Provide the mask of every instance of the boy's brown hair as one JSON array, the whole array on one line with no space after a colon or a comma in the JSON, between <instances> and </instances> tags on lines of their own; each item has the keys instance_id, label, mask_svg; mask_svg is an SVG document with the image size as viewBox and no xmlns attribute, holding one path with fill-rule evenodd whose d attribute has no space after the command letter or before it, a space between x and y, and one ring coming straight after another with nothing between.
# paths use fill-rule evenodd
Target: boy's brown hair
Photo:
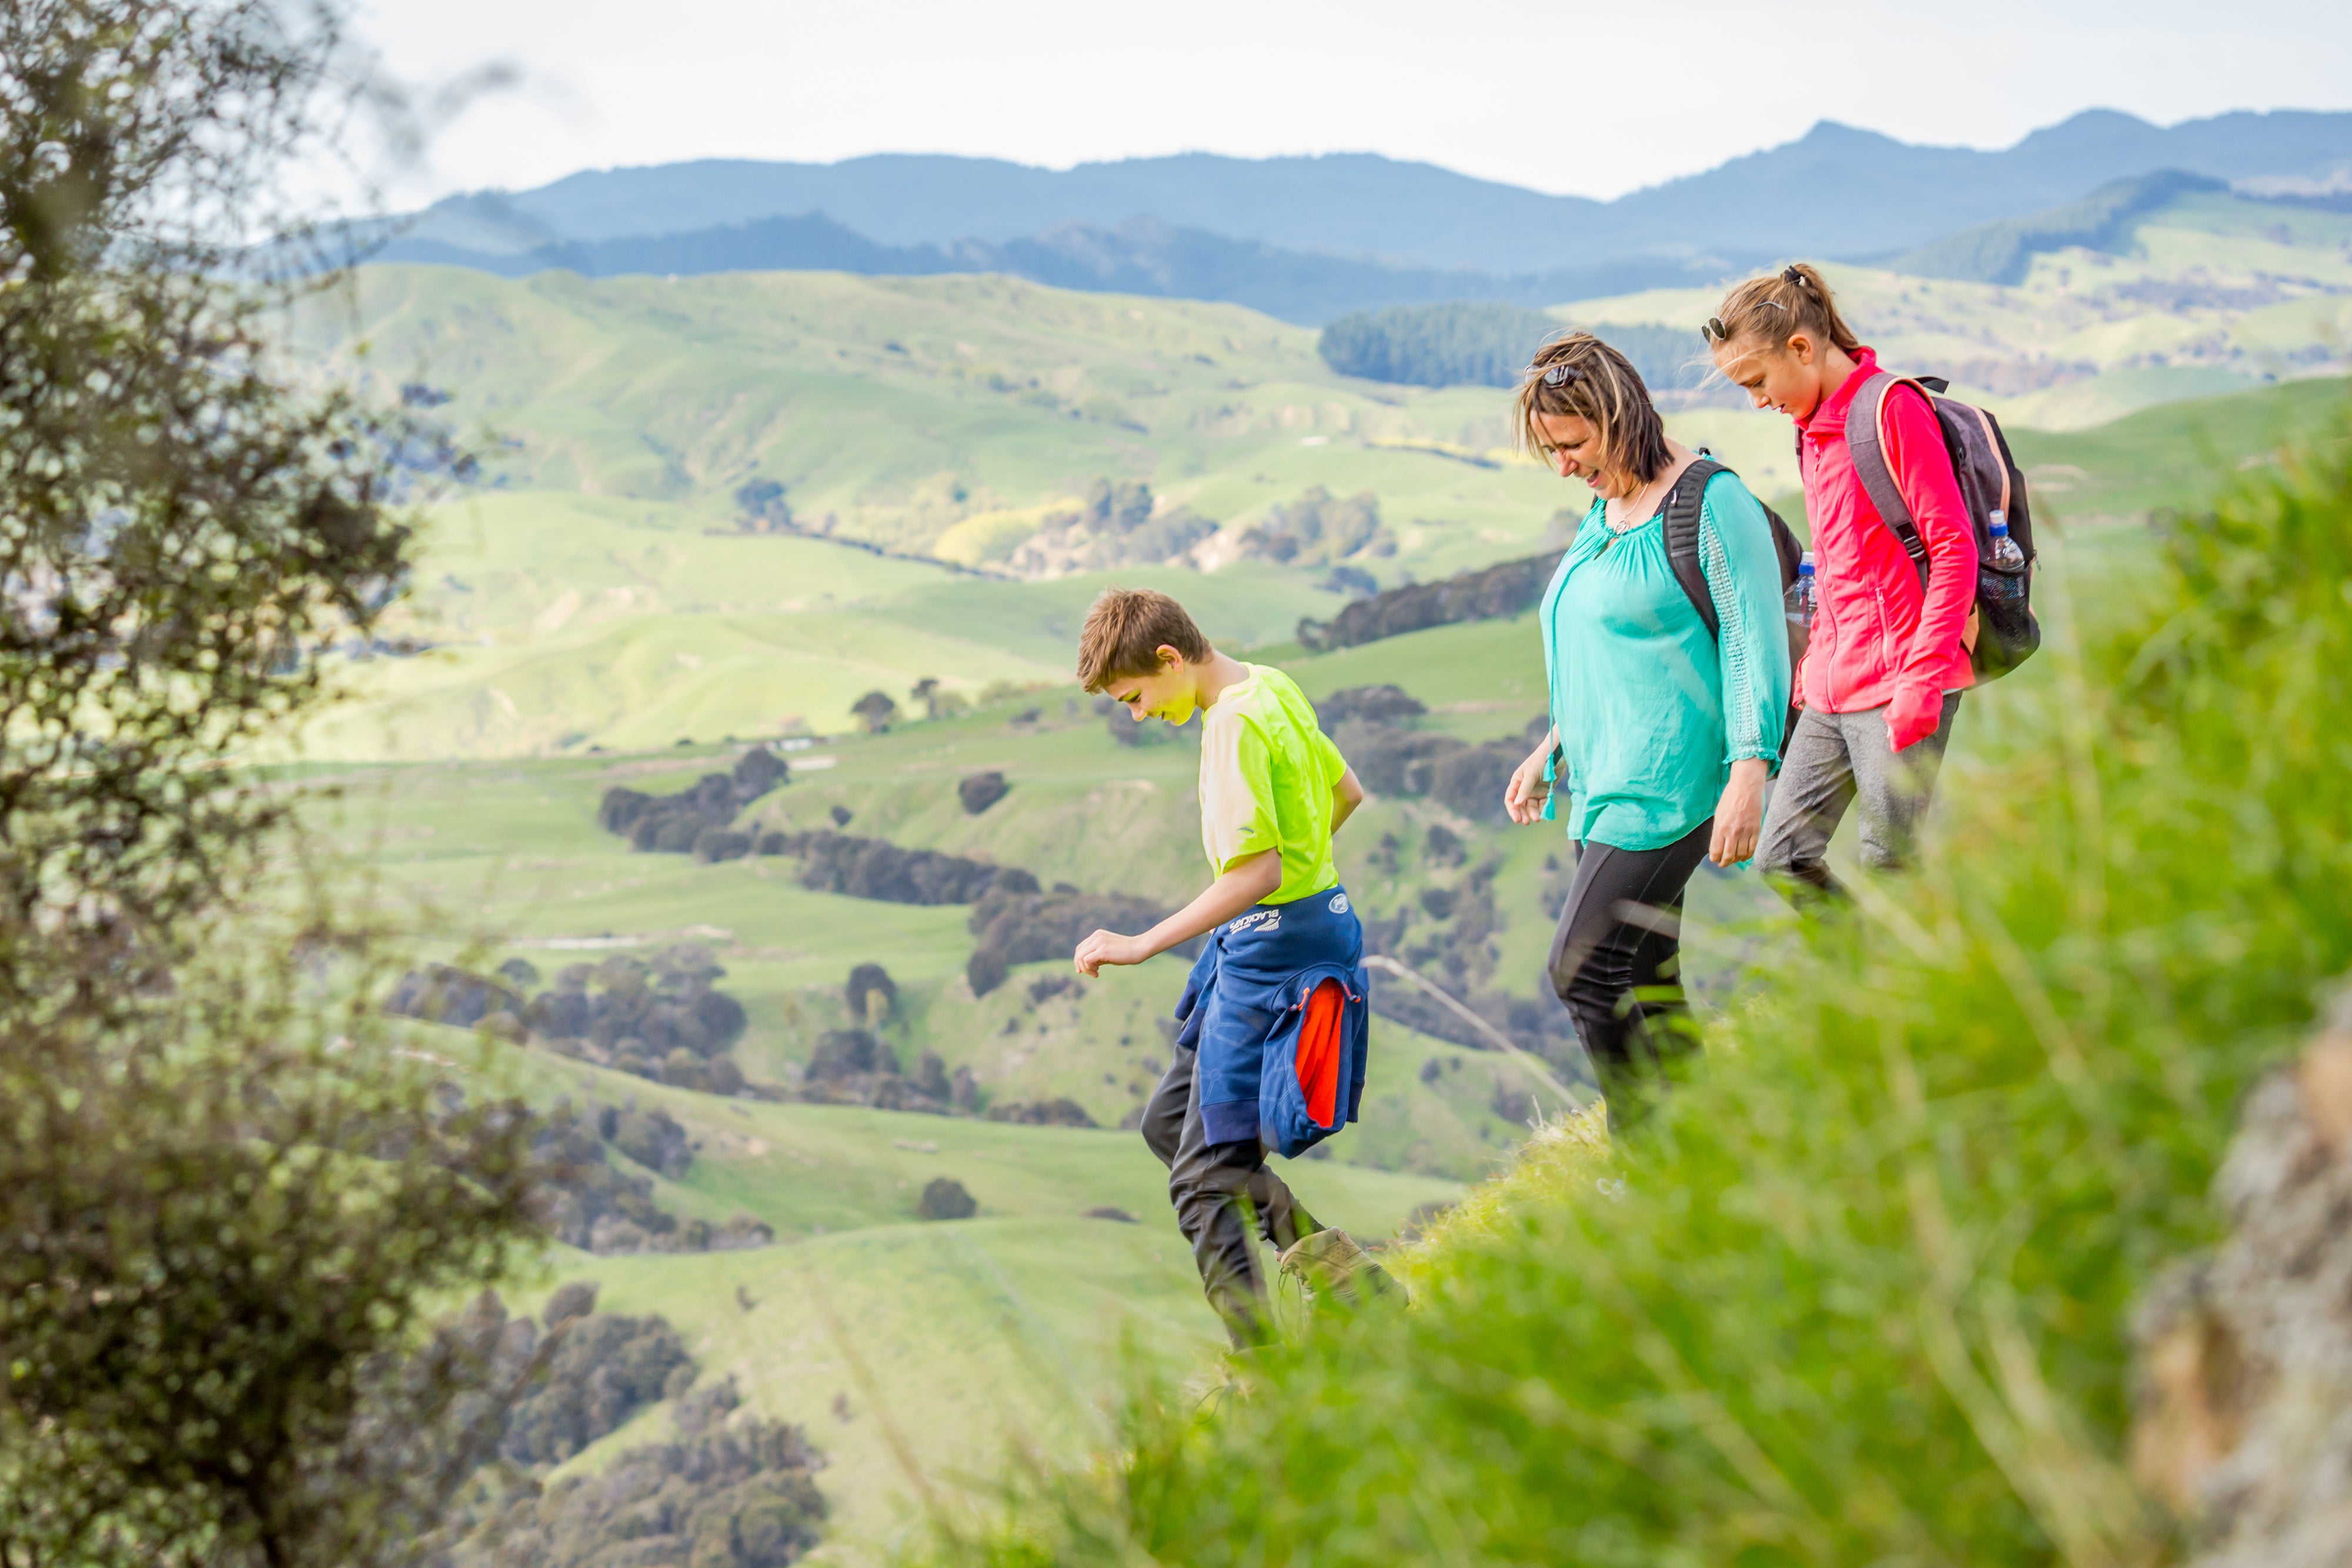
<instances>
[{"instance_id":1,"label":"boy's brown hair","mask_svg":"<svg viewBox=\"0 0 2352 1568\"><path fill-rule=\"evenodd\" d=\"M1099 692L1118 677L1152 674L1160 668L1157 649L1171 646L1189 663L1208 659L1213 647L1183 608L1172 597L1150 590L1108 589L1099 595L1090 608L1080 634L1076 673L1086 692Z\"/></svg>"}]
</instances>

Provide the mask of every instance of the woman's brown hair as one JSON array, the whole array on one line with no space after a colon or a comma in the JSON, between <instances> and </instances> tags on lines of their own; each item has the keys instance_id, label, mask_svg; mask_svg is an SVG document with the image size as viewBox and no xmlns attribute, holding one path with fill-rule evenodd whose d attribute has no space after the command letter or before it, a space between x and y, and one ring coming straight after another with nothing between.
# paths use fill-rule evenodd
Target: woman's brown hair
<instances>
[{"instance_id":1,"label":"woman's brown hair","mask_svg":"<svg viewBox=\"0 0 2352 1568\"><path fill-rule=\"evenodd\" d=\"M1751 336L1775 350L1784 348L1793 335L1802 331L1816 342L1826 342L1852 356L1864 345L1838 311L1831 287L1816 267L1798 262L1775 274L1752 277L1734 287L1702 329L1710 348Z\"/></svg>"},{"instance_id":2,"label":"woman's brown hair","mask_svg":"<svg viewBox=\"0 0 2352 1568\"><path fill-rule=\"evenodd\" d=\"M1599 436L1607 465L1648 484L1672 462L1662 421L1638 372L1620 351L1589 333L1577 330L1548 343L1537 351L1517 392L1517 432L1522 449L1549 454L1553 448L1536 423L1538 417L1577 417L1591 423Z\"/></svg>"}]
</instances>

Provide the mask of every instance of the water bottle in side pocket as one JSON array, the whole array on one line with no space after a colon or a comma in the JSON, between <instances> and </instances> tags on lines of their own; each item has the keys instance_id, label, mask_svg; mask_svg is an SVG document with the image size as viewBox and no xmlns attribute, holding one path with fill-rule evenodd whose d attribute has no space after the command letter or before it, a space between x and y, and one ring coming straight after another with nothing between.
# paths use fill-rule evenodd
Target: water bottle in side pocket
<instances>
[{"instance_id":1,"label":"water bottle in side pocket","mask_svg":"<svg viewBox=\"0 0 2352 1568\"><path fill-rule=\"evenodd\" d=\"M1801 557L1796 579L1784 591L1787 619L1794 626L1809 629L1813 619L1817 600L1814 559L1811 552L1806 551Z\"/></svg>"},{"instance_id":2,"label":"water bottle in side pocket","mask_svg":"<svg viewBox=\"0 0 2352 1568\"><path fill-rule=\"evenodd\" d=\"M2011 536L2004 514L1996 509L1989 518L1990 552L1980 574L1980 591L1985 596L2004 601L2022 599L2028 591L2025 554Z\"/></svg>"}]
</instances>

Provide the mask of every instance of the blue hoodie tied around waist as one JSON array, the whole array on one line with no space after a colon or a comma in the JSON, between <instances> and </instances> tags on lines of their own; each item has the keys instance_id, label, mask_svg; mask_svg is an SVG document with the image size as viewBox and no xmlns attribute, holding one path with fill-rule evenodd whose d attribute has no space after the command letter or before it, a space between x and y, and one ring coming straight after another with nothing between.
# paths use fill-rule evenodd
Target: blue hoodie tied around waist
<instances>
[{"instance_id":1,"label":"blue hoodie tied around waist","mask_svg":"<svg viewBox=\"0 0 2352 1568\"><path fill-rule=\"evenodd\" d=\"M1259 905L1217 929L1193 966L1173 1015L1180 1023L1177 1048L1197 1050L1196 1089L1207 1144L1258 1141L1286 1157L1296 1155L1357 1118L1367 1070L1369 976L1362 964L1363 932L1344 887L1332 887L1286 904ZM1296 1055L1310 995L1327 979L1342 988L1338 1092L1329 1125L1316 1121L1299 1082Z\"/></svg>"}]
</instances>

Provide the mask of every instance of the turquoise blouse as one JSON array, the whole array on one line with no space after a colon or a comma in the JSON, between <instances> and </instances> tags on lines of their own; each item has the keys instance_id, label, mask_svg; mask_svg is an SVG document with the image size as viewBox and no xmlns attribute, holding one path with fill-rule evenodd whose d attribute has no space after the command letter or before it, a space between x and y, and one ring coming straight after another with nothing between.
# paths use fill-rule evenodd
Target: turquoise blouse
<instances>
[{"instance_id":1,"label":"turquoise blouse","mask_svg":"<svg viewBox=\"0 0 2352 1568\"><path fill-rule=\"evenodd\" d=\"M1560 737L1570 836L1634 851L1673 844L1713 814L1735 760L1762 758L1777 768L1791 680L1778 558L1762 507L1735 475L1726 472L1710 478L1703 497L1699 535L1701 564L1721 631L1712 637L1668 566L1662 511L1622 534L1612 533L1597 498L1542 596L1540 614L1552 721ZM1560 789L1557 785L1545 814L1555 817Z\"/></svg>"}]
</instances>

